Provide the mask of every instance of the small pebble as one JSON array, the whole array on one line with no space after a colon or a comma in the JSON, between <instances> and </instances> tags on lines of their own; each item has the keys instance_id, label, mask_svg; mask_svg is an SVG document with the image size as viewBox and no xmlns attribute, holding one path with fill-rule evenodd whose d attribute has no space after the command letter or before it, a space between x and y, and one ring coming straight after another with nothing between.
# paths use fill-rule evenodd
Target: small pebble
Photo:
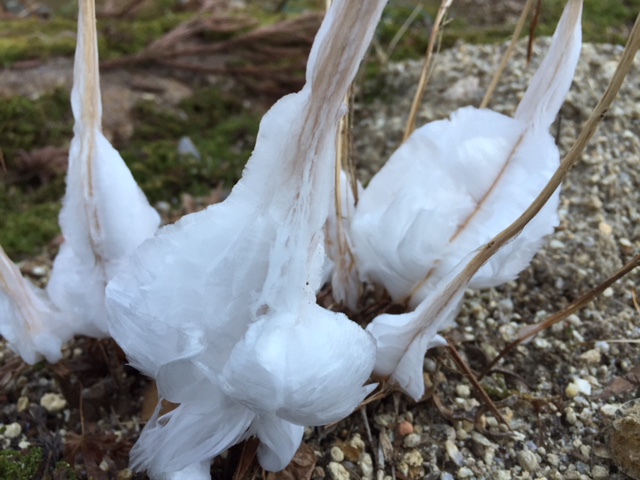
<instances>
[{"instance_id":1,"label":"small pebble","mask_svg":"<svg viewBox=\"0 0 640 480\"><path fill-rule=\"evenodd\" d=\"M359 468L360 467L362 473L362 477L367 480L371 480L374 476L374 472L373 461L371 455L367 453L363 453L358 463Z\"/></svg>"},{"instance_id":2,"label":"small pebble","mask_svg":"<svg viewBox=\"0 0 640 480\"><path fill-rule=\"evenodd\" d=\"M539 465L536 457L534 453L527 449L517 452L517 459L520 466L525 470L531 473L535 472L539 469Z\"/></svg>"},{"instance_id":3,"label":"small pebble","mask_svg":"<svg viewBox=\"0 0 640 480\"><path fill-rule=\"evenodd\" d=\"M60 394L54 393L46 393L40 400L40 405L46 410L50 413L55 413L59 412L65 408L67 404L66 400Z\"/></svg>"},{"instance_id":4,"label":"small pebble","mask_svg":"<svg viewBox=\"0 0 640 480\"><path fill-rule=\"evenodd\" d=\"M509 470L499 470L495 472L494 480L511 480L512 476Z\"/></svg>"},{"instance_id":5,"label":"small pebble","mask_svg":"<svg viewBox=\"0 0 640 480\"><path fill-rule=\"evenodd\" d=\"M130 468L126 468L123 470L119 471L117 475L116 480L131 480L133 477L133 472Z\"/></svg>"},{"instance_id":6,"label":"small pebble","mask_svg":"<svg viewBox=\"0 0 640 480\"><path fill-rule=\"evenodd\" d=\"M551 249L560 250L561 250L565 248L565 244L559 240L555 239L553 239L549 242L549 246Z\"/></svg>"},{"instance_id":7,"label":"small pebble","mask_svg":"<svg viewBox=\"0 0 640 480\"><path fill-rule=\"evenodd\" d=\"M611 235L612 231L612 227L608 224L604 222L600 222L599 225L599 231L603 234L607 236Z\"/></svg>"},{"instance_id":8,"label":"small pebble","mask_svg":"<svg viewBox=\"0 0 640 480\"><path fill-rule=\"evenodd\" d=\"M46 275L47 273L47 268L43 266L35 266L31 271L32 275L36 276L37 277L42 277Z\"/></svg>"},{"instance_id":9,"label":"small pebble","mask_svg":"<svg viewBox=\"0 0 640 480\"><path fill-rule=\"evenodd\" d=\"M615 415L618 410L621 406L618 404L607 404L602 406L600 410L602 414L610 417Z\"/></svg>"},{"instance_id":10,"label":"small pebble","mask_svg":"<svg viewBox=\"0 0 640 480\"><path fill-rule=\"evenodd\" d=\"M593 365L601 363L601 353L599 349L595 348L585 352L578 357L586 363Z\"/></svg>"},{"instance_id":11,"label":"small pebble","mask_svg":"<svg viewBox=\"0 0 640 480\"><path fill-rule=\"evenodd\" d=\"M330 451L331 461L341 463L344 459L344 453L341 448L337 446L333 446Z\"/></svg>"},{"instance_id":12,"label":"small pebble","mask_svg":"<svg viewBox=\"0 0 640 480\"><path fill-rule=\"evenodd\" d=\"M456 392L458 396L464 398L468 398L470 395L470 390L469 386L464 384L461 384L456 386Z\"/></svg>"},{"instance_id":13,"label":"small pebble","mask_svg":"<svg viewBox=\"0 0 640 480\"><path fill-rule=\"evenodd\" d=\"M574 398L580 394L589 395L591 394L591 386L588 381L583 379L577 378L566 386L565 393L568 398Z\"/></svg>"},{"instance_id":14,"label":"small pebble","mask_svg":"<svg viewBox=\"0 0 640 480\"><path fill-rule=\"evenodd\" d=\"M463 463L463 457L455 443L450 439L445 442L445 448L449 457L457 466L461 466Z\"/></svg>"},{"instance_id":15,"label":"small pebble","mask_svg":"<svg viewBox=\"0 0 640 480\"><path fill-rule=\"evenodd\" d=\"M405 420L405 421L400 422L397 428L398 434L403 437L412 434L414 430L413 425L409 422Z\"/></svg>"},{"instance_id":16,"label":"small pebble","mask_svg":"<svg viewBox=\"0 0 640 480\"><path fill-rule=\"evenodd\" d=\"M30 403L28 397L22 396L18 398L16 405L17 412L20 413L25 412L29 407Z\"/></svg>"},{"instance_id":17,"label":"small pebble","mask_svg":"<svg viewBox=\"0 0 640 480\"><path fill-rule=\"evenodd\" d=\"M362 452L365 450L366 446L365 442L361 438L360 434L357 433L350 439L349 444L350 446L359 451Z\"/></svg>"},{"instance_id":18,"label":"small pebble","mask_svg":"<svg viewBox=\"0 0 640 480\"><path fill-rule=\"evenodd\" d=\"M390 414L379 414L374 417L374 421L378 426L385 427L391 427L394 422L394 416Z\"/></svg>"},{"instance_id":19,"label":"small pebble","mask_svg":"<svg viewBox=\"0 0 640 480\"><path fill-rule=\"evenodd\" d=\"M12 423L8 425L6 425L3 436L6 438L11 439L18 437L22 432L22 428L19 423Z\"/></svg>"},{"instance_id":20,"label":"small pebble","mask_svg":"<svg viewBox=\"0 0 640 480\"><path fill-rule=\"evenodd\" d=\"M474 475L472 470L466 467L463 467L458 470L457 474L457 478L464 479L473 477Z\"/></svg>"},{"instance_id":21,"label":"small pebble","mask_svg":"<svg viewBox=\"0 0 640 480\"><path fill-rule=\"evenodd\" d=\"M418 446L421 442L421 436L417 434L413 433L408 435L404 438L403 443L404 447L409 448L414 448Z\"/></svg>"},{"instance_id":22,"label":"small pebble","mask_svg":"<svg viewBox=\"0 0 640 480\"><path fill-rule=\"evenodd\" d=\"M568 407L566 411L566 421L571 425L575 425L577 422L577 416L575 412L572 408Z\"/></svg>"},{"instance_id":23,"label":"small pebble","mask_svg":"<svg viewBox=\"0 0 640 480\"><path fill-rule=\"evenodd\" d=\"M558 455L550 453L550 454L547 455L546 459L549 464L557 468L560 463L560 460Z\"/></svg>"},{"instance_id":24,"label":"small pebble","mask_svg":"<svg viewBox=\"0 0 640 480\"><path fill-rule=\"evenodd\" d=\"M350 480L350 476L349 473L342 464L335 462L329 462L328 468L329 474L332 480Z\"/></svg>"},{"instance_id":25,"label":"small pebble","mask_svg":"<svg viewBox=\"0 0 640 480\"><path fill-rule=\"evenodd\" d=\"M419 451L415 449L411 449L403 455L402 460L405 463L410 467L418 467L422 466L423 458Z\"/></svg>"},{"instance_id":26,"label":"small pebble","mask_svg":"<svg viewBox=\"0 0 640 480\"><path fill-rule=\"evenodd\" d=\"M609 478L610 474L608 469L600 465L597 465L592 467L591 471L591 475L593 479L594 480L605 480Z\"/></svg>"}]
</instances>

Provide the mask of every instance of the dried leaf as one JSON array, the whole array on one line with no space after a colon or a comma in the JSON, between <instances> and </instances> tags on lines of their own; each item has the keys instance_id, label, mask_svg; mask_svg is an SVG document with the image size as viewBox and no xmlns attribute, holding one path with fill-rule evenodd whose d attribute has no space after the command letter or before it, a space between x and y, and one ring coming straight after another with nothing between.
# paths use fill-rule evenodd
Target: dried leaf
<instances>
[{"instance_id":1,"label":"dried leaf","mask_svg":"<svg viewBox=\"0 0 640 480\"><path fill-rule=\"evenodd\" d=\"M605 400L613 396L635 390L640 389L640 365L637 365L626 374L622 376L614 378L596 398L598 399Z\"/></svg>"},{"instance_id":2,"label":"dried leaf","mask_svg":"<svg viewBox=\"0 0 640 480\"><path fill-rule=\"evenodd\" d=\"M317 461L317 457L311 448L306 443L302 443L289 465L283 471L267 474L267 480L310 480L314 470Z\"/></svg>"}]
</instances>

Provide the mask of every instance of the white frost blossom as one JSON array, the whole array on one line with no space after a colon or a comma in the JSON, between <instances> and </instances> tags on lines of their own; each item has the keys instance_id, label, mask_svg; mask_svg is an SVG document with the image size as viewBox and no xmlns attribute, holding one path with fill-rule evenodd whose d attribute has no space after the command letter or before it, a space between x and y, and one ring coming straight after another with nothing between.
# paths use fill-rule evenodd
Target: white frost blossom
<instances>
[{"instance_id":1,"label":"white frost blossom","mask_svg":"<svg viewBox=\"0 0 640 480\"><path fill-rule=\"evenodd\" d=\"M399 148L362 193L351 224L351 238L359 271L364 279L384 286L395 301L408 303L415 311L400 315L379 315L367 328L377 340L378 347L375 374L391 380L416 400L423 395L422 362L427 349L443 341L436 334L454 321L465 287L479 288L497 285L514 278L528 265L546 235L551 234L557 223L558 192L518 236L505 246L469 279L461 276L473 253L517 219L540 193L559 165L559 153L549 130L569 90L580 53L582 0L570 0L560 20L549 51L536 72L513 118L491 111L467 107L454 112L450 119L433 122L419 129Z\"/></svg>"},{"instance_id":2,"label":"white frost blossom","mask_svg":"<svg viewBox=\"0 0 640 480\"><path fill-rule=\"evenodd\" d=\"M30 365L44 357L52 363L61 359L61 346L77 333L100 338L108 336L104 295L106 285L128 255L145 239L153 235L159 224L159 216L148 203L119 154L101 133L101 106L98 66L98 57L94 1L79 0L78 34L74 70L74 83L71 100L75 122L69 157L69 165L66 180L67 186L59 221L64 241L55 260L50 280L44 292L29 283L0 247L0 332L8 341L10 346Z\"/></svg>"},{"instance_id":3,"label":"white frost blossom","mask_svg":"<svg viewBox=\"0 0 640 480\"><path fill-rule=\"evenodd\" d=\"M323 425L346 417L374 387L365 385L375 363L375 342L367 332L343 315L317 306L315 294L320 285L325 255L323 233L333 195L336 131L339 118L345 113L342 101L361 61L385 4L384 0L340 1L333 3L314 42L306 70L307 83L299 93L284 97L265 115L261 123L256 146L240 180L226 200L163 229L135 251L127 265L107 286L107 302L111 333L135 367L156 379L160 397L180 405L174 411L152 417L132 451L133 468L147 470L154 478L178 478L181 472L212 458L243 439L254 435L260 439L258 458L264 468L275 471L285 468L301 443L304 425Z\"/></svg>"}]
</instances>

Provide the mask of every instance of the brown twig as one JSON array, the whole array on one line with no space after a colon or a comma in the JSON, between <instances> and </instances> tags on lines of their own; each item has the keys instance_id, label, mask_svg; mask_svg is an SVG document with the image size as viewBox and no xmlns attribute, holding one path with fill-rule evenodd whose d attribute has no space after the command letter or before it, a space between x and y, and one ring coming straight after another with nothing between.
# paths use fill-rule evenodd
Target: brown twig
<instances>
[{"instance_id":1,"label":"brown twig","mask_svg":"<svg viewBox=\"0 0 640 480\"><path fill-rule=\"evenodd\" d=\"M403 140L406 141L415 129L415 123L418 111L421 105L431 71L432 59L437 37L446 14L453 1L454 0L442 0L429 38L429 42L422 71L406 125Z\"/></svg>"},{"instance_id":2,"label":"brown twig","mask_svg":"<svg viewBox=\"0 0 640 480\"><path fill-rule=\"evenodd\" d=\"M486 108L489 103L501 76L514 50L527 18L535 0L527 0L515 28L509 45L502 59L493 76L484 98L481 103L479 108Z\"/></svg>"},{"instance_id":3,"label":"brown twig","mask_svg":"<svg viewBox=\"0 0 640 480\"><path fill-rule=\"evenodd\" d=\"M468 379L488 407L496 417L501 422L511 430L509 425L482 386L472 371L461 356L450 339L447 337L448 350L452 358L460 370Z\"/></svg>"},{"instance_id":4,"label":"brown twig","mask_svg":"<svg viewBox=\"0 0 640 480\"><path fill-rule=\"evenodd\" d=\"M504 348L489 364L480 375L479 380L488 374L497 363L519 345L541 332L556 324L582 308L592 301L594 298L608 288L618 280L623 277L634 269L640 266L640 255L637 255L629 262L609 278L571 304L565 309L556 313L543 322L534 326Z\"/></svg>"},{"instance_id":5,"label":"brown twig","mask_svg":"<svg viewBox=\"0 0 640 480\"><path fill-rule=\"evenodd\" d=\"M528 66L530 64L533 53L533 46L535 38L536 31L542 7L542 0L537 0L536 8L535 8L529 31L529 39L527 49L527 57L526 62Z\"/></svg>"}]
</instances>

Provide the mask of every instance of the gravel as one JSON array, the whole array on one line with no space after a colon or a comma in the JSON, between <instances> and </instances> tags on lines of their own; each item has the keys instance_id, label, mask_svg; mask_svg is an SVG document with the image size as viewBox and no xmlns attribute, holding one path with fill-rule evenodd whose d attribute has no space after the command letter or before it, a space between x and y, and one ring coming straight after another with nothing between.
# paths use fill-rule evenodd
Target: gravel
<instances>
[{"instance_id":1,"label":"gravel","mask_svg":"<svg viewBox=\"0 0 640 480\"><path fill-rule=\"evenodd\" d=\"M311 479L513 479L609 479L639 478L640 411L633 399L638 393L637 380L625 382L620 377L638 372L640 321L633 301L639 273L633 272L583 309L510 353L482 383L508 425L503 424L442 349L429 352L425 362L426 398L416 403L397 393L366 406L364 411L329 427L306 429L305 442L317 458L307 472ZM620 268L640 248L640 107L639 72L636 64L612 109L561 190L561 224L520 278L499 288L467 293L456 326L446 333L470 367L478 373L526 325L537 323L560 310ZM13 353L0 348L0 365L4 406L0 417L3 448L19 449L38 443L56 459L81 430L89 432L78 448L90 448L96 457L93 473L108 478L145 478L126 469L127 451L139 433L147 381L123 366L115 347L81 338L70 345L60 368L29 368L16 362ZM363 181L371 176L398 145L420 68L418 61L388 65L379 76L362 87L355 112L354 149ZM459 45L438 55L418 124L445 117L458 107L478 104L505 47ZM573 88L554 128L562 153L567 151L606 85L622 49L607 45L585 45ZM511 115L549 40L537 40L532 65L525 65L525 44L520 45L497 90L491 108ZM23 263L23 271L42 286L51 263L47 257ZM227 470L217 464L214 478L231 478ZM91 463L85 454L86 472L78 478L87 478ZM83 400L84 412L78 412L78 398ZM270 480L302 477L268 476ZM236 458L231 453L219 461Z\"/></svg>"}]
</instances>

